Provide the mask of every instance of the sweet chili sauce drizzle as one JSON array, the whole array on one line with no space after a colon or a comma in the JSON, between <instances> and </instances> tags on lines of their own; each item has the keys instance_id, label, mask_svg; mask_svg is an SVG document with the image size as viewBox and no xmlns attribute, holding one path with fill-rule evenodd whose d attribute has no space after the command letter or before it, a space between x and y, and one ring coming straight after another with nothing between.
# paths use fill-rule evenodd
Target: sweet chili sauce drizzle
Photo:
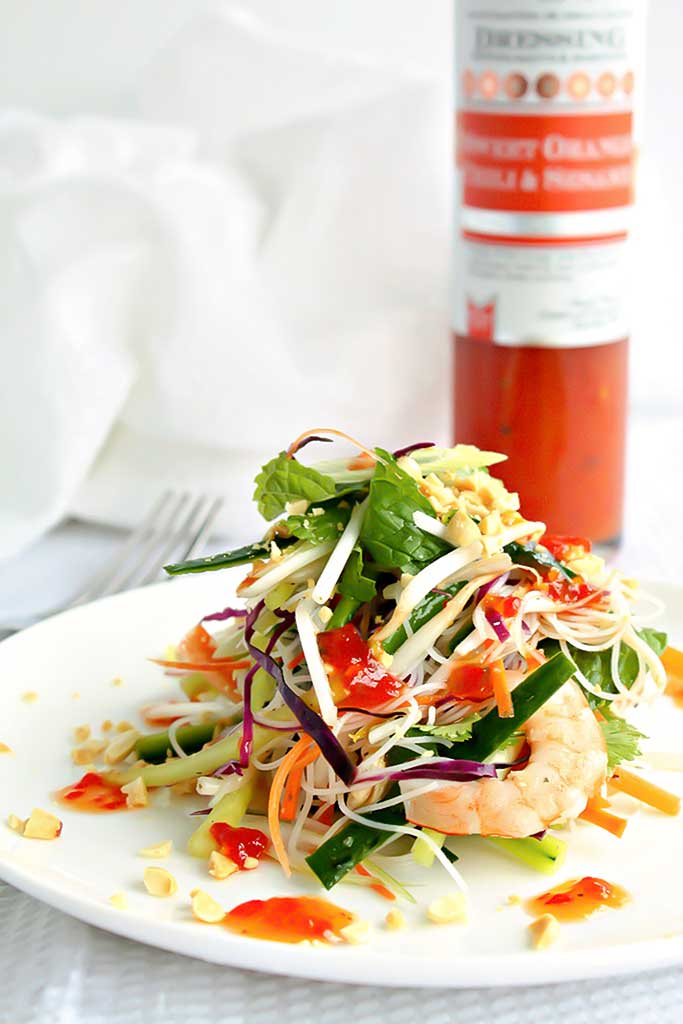
<instances>
[{"instance_id":1,"label":"sweet chili sauce drizzle","mask_svg":"<svg viewBox=\"0 0 683 1024\"><path fill-rule=\"evenodd\" d=\"M261 830L244 827L233 827L226 823L216 822L210 826L210 833L218 845L221 853L233 861L242 871L248 858L261 859L266 853L269 846L269 839Z\"/></svg>"},{"instance_id":2,"label":"sweet chili sauce drizzle","mask_svg":"<svg viewBox=\"0 0 683 1024\"><path fill-rule=\"evenodd\" d=\"M127 809L127 796L117 787L107 783L100 774L88 771L78 782L64 787L55 793L55 798L57 802L73 810L93 813L123 810Z\"/></svg>"},{"instance_id":3,"label":"sweet chili sauce drizzle","mask_svg":"<svg viewBox=\"0 0 683 1024\"><path fill-rule=\"evenodd\" d=\"M314 940L328 942L342 939L341 930L353 922L354 916L349 912L321 898L306 896L292 897L275 897L265 900L251 900L237 906L227 914L223 922L226 927L237 934L249 937L287 943L295 943Z\"/></svg>"},{"instance_id":4,"label":"sweet chili sauce drizzle","mask_svg":"<svg viewBox=\"0 0 683 1024\"><path fill-rule=\"evenodd\" d=\"M549 913L561 921L575 921L584 919L606 908L618 909L630 900L630 896L622 887L601 878L587 876L579 879L574 879L561 884L527 901L525 905L527 912L534 916Z\"/></svg>"},{"instance_id":5,"label":"sweet chili sauce drizzle","mask_svg":"<svg viewBox=\"0 0 683 1024\"><path fill-rule=\"evenodd\" d=\"M347 704L366 710L373 710L401 695L405 688L403 683L384 668L352 623L345 626L322 633L318 637L319 648L327 669L333 695L336 703L341 706Z\"/></svg>"}]
</instances>

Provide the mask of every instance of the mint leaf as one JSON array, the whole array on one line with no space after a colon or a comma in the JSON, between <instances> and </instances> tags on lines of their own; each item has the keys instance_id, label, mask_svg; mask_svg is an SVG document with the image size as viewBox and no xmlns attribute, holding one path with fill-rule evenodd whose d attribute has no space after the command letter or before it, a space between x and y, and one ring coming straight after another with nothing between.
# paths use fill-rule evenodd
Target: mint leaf
<instances>
[{"instance_id":1,"label":"mint leaf","mask_svg":"<svg viewBox=\"0 0 683 1024\"><path fill-rule=\"evenodd\" d=\"M377 452L384 461L377 464L369 489L369 500L363 523L360 541L378 567L385 570L406 572L415 574L435 559L451 550L451 546L414 525L413 513L418 510L434 516L434 511L431 505L419 490L416 481L400 468L390 454L378 448Z\"/></svg>"},{"instance_id":2,"label":"mint leaf","mask_svg":"<svg viewBox=\"0 0 683 1024\"><path fill-rule=\"evenodd\" d=\"M472 735L472 727L481 717L477 712L458 722L447 725L437 726L422 725L413 727L415 728L410 730L411 735L417 732L430 735L435 738L443 739L452 742L460 742L471 739Z\"/></svg>"},{"instance_id":3,"label":"mint leaf","mask_svg":"<svg viewBox=\"0 0 683 1024\"><path fill-rule=\"evenodd\" d=\"M648 738L633 726L624 720L611 716L600 722L607 748L608 766L611 770L618 766L621 762L634 760L641 756L639 741Z\"/></svg>"},{"instance_id":4,"label":"mint leaf","mask_svg":"<svg viewBox=\"0 0 683 1024\"><path fill-rule=\"evenodd\" d=\"M255 480L256 487L253 498L257 503L260 514L267 520L273 520L284 512L287 503L304 499L311 503L319 503L336 496L337 490L334 479L300 463L295 458L288 458L284 451L264 465Z\"/></svg>"},{"instance_id":5,"label":"mint leaf","mask_svg":"<svg viewBox=\"0 0 683 1024\"><path fill-rule=\"evenodd\" d=\"M356 546L352 551L337 586L339 593L362 603L370 602L374 597L377 591L376 581L372 578L363 574L363 555L360 547Z\"/></svg>"},{"instance_id":6,"label":"mint leaf","mask_svg":"<svg viewBox=\"0 0 683 1024\"><path fill-rule=\"evenodd\" d=\"M290 534L300 539L316 544L338 540L349 519L351 510L350 506L342 508L337 505L324 508L322 514L314 515L315 506L304 515L290 515L284 522Z\"/></svg>"}]
</instances>

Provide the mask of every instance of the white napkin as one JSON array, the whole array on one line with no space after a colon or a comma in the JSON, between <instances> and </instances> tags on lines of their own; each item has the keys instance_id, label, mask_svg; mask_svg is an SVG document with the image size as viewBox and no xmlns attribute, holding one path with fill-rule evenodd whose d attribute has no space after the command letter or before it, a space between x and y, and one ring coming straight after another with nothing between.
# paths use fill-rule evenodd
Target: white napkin
<instances>
[{"instance_id":1,"label":"white napkin","mask_svg":"<svg viewBox=\"0 0 683 1024\"><path fill-rule=\"evenodd\" d=\"M203 4L146 66L125 119L87 116L50 119L25 110L0 113L0 327L4 382L0 416L0 558L20 550L68 511L108 521L133 523L168 483L225 494L223 528L239 539L258 527L247 506L257 465L308 426L339 426L372 443L399 444L413 439L448 438L449 349L448 266L451 98L447 76L391 57L329 50L314 34L296 32L285 17L277 30L258 18L258 2L248 10L233 4Z\"/></svg>"}]
</instances>

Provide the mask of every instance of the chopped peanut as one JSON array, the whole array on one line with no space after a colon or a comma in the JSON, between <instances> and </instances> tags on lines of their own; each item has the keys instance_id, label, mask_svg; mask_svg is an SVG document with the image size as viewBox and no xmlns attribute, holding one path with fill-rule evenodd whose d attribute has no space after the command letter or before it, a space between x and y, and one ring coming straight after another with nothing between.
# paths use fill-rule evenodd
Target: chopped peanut
<instances>
[{"instance_id":1,"label":"chopped peanut","mask_svg":"<svg viewBox=\"0 0 683 1024\"><path fill-rule=\"evenodd\" d=\"M204 923L211 924L219 923L225 916L225 912L221 906L207 893L200 889L194 889L191 894L192 902L192 912L196 919Z\"/></svg>"},{"instance_id":2,"label":"chopped peanut","mask_svg":"<svg viewBox=\"0 0 683 1024\"><path fill-rule=\"evenodd\" d=\"M333 614L331 608L324 606L319 609L318 616L320 620L323 624L327 624L331 619Z\"/></svg>"},{"instance_id":3,"label":"chopped peanut","mask_svg":"<svg viewBox=\"0 0 683 1024\"><path fill-rule=\"evenodd\" d=\"M512 894L507 897L507 901L506 901L508 905L518 905L522 902L520 896L516 894Z\"/></svg>"},{"instance_id":4,"label":"chopped peanut","mask_svg":"<svg viewBox=\"0 0 683 1024\"><path fill-rule=\"evenodd\" d=\"M115 677L112 681L112 685L116 687L120 687L123 683L123 680L119 677Z\"/></svg>"},{"instance_id":5,"label":"chopped peanut","mask_svg":"<svg viewBox=\"0 0 683 1024\"><path fill-rule=\"evenodd\" d=\"M91 735L91 729L89 725L76 726L74 730L74 736L77 743L83 743L89 739Z\"/></svg>"},{"instance_id":6,"label":"chopped peanut","mask_svg":"<svg viewBox=\"0 0 683 1024\"><path fill-rule=\"evenodd\" d=\"M177 891L177 882L173 875L164 868L152 866L145 869L143 879L145 887L150 895L161 898L165 898L174 895Z\"/></svg>"},{"instance_id":7,"label":"chopped peanut","mask_svg":"<svg viewBox=\"0 0 683 1024\"><path fill-rule=\"evenodd\" d=\"M109 898L109 903L118 909L127 909L127 900L125 894L122 892L114 892Z\"/></svg>"},{"instance_id":8,"label":"chopped peanut","mask_svg":"<svg viewBox=\"0 0 683 1024\"><path fill-rule=\"evenodd\" d=\"M73 700L76 700L80 699L80 693L78 692L73 692L71 696Z\"/></svg>"},{"instance_id":9,"label":"chopped peanut","mask_svg":"<svg viewBox=\"0 0 683 1024\"><path fill-rule=\"evenodd\" d=\"M126 720L123 720L116 724L116 732L121 733L127 732L135 727L132 724ZM172 658L168 660L173 660Z\"/></svg>"},{"instance_id":10,"label":"chopped peanut","mask_svg":"<svg viewBox=\"0 0 683 1024\"><path fill-rule=\"evenodd\" d=\"M292 515L303 515L307 511L309 502L305 499L302 499L286 503L285 510Z\"/></svg>"},{"instance_id":11,"label":"chopped peanut","mask_svg":"<svg viewBox=\"0 0 683 1024\"><path fill-rule=\"evenodd\" d=\"M349 924L340 929L339 933L344 940L350 944L356 945L365 943L369 940L370 934L370 927L368 922L363 920L354 920Z\"/></svg>"},{"instance_id":12,"label":"chopped peanut","mask_svg":"<svg viewBox=\"0 0 683 1024\"><path fill-rule=\"evenodd\" d=\"M25 703L31 703L35 702L38 698L38 694L34 691L27 691L22 694L21 699Z\"/></svg>"},{"instance_id":13,"label":"chopped peanut","mask_svg":"<svg viewBox=\"0 0 683 1024\"><path fill-rule=\"evenodd\" d=\"M72 761L77 765L81 766L89 764L99 756L105 749L107 745L105 740L90 739L79 747L73 748L71 752Z\"/></svg>"},{"instance_id":14,"label":"chopped peanut","mask_svg":"<svg viewBox=\"0 0 683 1024\"><path fill-rule=\"evenodd\" d=\"M210 875L219 881L229 877L238 871L238 865L233 861L218 851L212 851L208 860L208 870Z\"/></svg>"},{"instance_id":15,"label":"chopped peanut","mask_svg":"<svg viewBox=\"0 0 683 1024\"><path fill-rule=\"evenodd\" d=\"M190 779L177 783L173 784L170 788L174 795L180 796L193 795L196 791L196 780Z\"/></svg>"},{"instance_id":16,"label":"chopped peanut","mask_svg":"<svg viewBox=\"0 0 683 1024\"><path fill-rule=\"evenodd\" d=\"M403 929L406 925L406 922L404 916L400 910L392 909L387 914L385 918L386 927L390 930L394 931Z\"/></svg>"},{"instance_id":17,"label":"chopped peanut","mask_svg":"<svg viewBox=\"0 0 683 1024\"><path fill-rule=\"evenodd\" d=\"M25 826L25 821L14 814L10 813L7 819L7 824L9 828L19 834L23 834Z\"/></svg>"},{"instance_id":18,"label":"chopped peanut","mask_svg":"<svg viewBox=\"0 0 683 1024\"><path fill-rule=\"evenodd\" d=\"M0 741L0 754L4 754L13 753L13 752L10 746Z\"/></svg>"},{"instance_id":19,"label":"chopped peanut","mask_svg":"<svg viewBox=\"0 0 683 1024\"><path fill-rule=\"evenodd\" d=\"M463 924L467 922L467 910L465 898L462 893L451 893L438 898L431 903L427 909L427 917L435 924L447 924L454 923Z\"/></svg>"},{"instance_id":20,"label":"chopped peanut","mask_svg":"<svg viewBox=\"0 0 683 1024\"><path fill-rule=\"evenodd\" d=\"M536 950L544 950L551 946L557 939L559 935L559 924L556 918L552 914L546 913L534 920L529 926L529 931L532 944Z\"/></svg>"},{"instance_id":21,"label":"chopped peanut","mask_svg":"<svg viewBox=\"0 0 683 1024\"><path fill-rule=\"evenodd\" d=\"M133 750L139 736L139 732L135 729L130 729L117 735L106 747L104 754L104 760L106 764L113 765L123 761Z\"/></svg>"},{"instance_id":22,"label":"chopped peanut","mask_svg":"<svg viewBox=\"0 0 683 1024\"><path fill-rule=\"evenodd\" d=\"M62 821L51 813L38 808L34 808L25 824L23 835L27 838L32 838L44 840L52 840L56 838L61 834L62 828Z\"/></svg>"},{"instance_id":23,"label":"chopped peanut","mask_svg":"<svg viewBox=\"0 0 683 1024\"><path fill-rule=\"evenodd\" d=\"M111 720L107 719L102 722L101 727L101 731L105 733L111 731L113 724Z\"/></svg>"},{"instance_id":24,"label":"chopped peanut","mask_svg":"<svg viewBox=\"0 0 683 1024\"><path fill-rule=\"evenodd\" d=\"M148 792L145 783L139 775L129 783L121 787L121 792L126 793L126 806L130 808L143 807L148 805Z\"/></svg>"},{"instance_id":25,"label":"chopped peanut","mask_svg":"<svg viewBox=\"0 0 683 1024\"><path fill-rule=\"evenodd\" d=\"M252 870L256 869L259 865L259 860L254 857L249 856L244 859L243 868L246 870Z\"/></svg>"},{"instance_id":26,"label":"chopped peanut","mask_svg":"<svg viewBox=\"0 0 683 1024\"><path fill-rule=\"evenodd\" d=\"M138 855L146 858L161 859L168 857L172 851L173 847L173 840L166 840L158 844L143 848L138 851Z\"/></svg>"}]
</instances>

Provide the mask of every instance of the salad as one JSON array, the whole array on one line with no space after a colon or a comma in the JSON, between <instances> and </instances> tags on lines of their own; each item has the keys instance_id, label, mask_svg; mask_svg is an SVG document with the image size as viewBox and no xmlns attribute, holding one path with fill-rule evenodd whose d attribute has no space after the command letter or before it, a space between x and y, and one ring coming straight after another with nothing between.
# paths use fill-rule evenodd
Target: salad
<instances>
[{"instance_id":1,"label":"salad","mask_svg":"<svg viewBox=\"0 0 683 1024\"><path fill-rule=\"evenodd\" d=\"M248 566L231 606L209 613L157 662L181 689L175 698L146 709L147 719L165 727L137 738L131 761L108 772L103 781L125 791L185 787L205 798L188 837L189 854L210 860L214 877L254 868L265 855L277 859L284 873L303 872L329 890L342 881L368 886L393 898L416 899L404 875L442 870L447 893L466 891L451 837L470 835L542 872L552 872L565 858L563 831L576 821L620 835L627 823L609 804L621 791L672 814L678 801L623 765L638 758L641 735L627 719L634 706L657 697L667 685L662 660L667 638L634 611L638 585L595 555L587 538L548 535L544 523L525 520L516 497L489 471L505 457L461 444L449 449L422 442L394 452L364 446L334 430L305 433L264 466L256 478L255 501L268 526L262 539L236 550L166 567L171 576ZM305 446L330 442L334 436L354 445L352 455L307 465L301 455Z\"/></svg>"}]
</instances>

